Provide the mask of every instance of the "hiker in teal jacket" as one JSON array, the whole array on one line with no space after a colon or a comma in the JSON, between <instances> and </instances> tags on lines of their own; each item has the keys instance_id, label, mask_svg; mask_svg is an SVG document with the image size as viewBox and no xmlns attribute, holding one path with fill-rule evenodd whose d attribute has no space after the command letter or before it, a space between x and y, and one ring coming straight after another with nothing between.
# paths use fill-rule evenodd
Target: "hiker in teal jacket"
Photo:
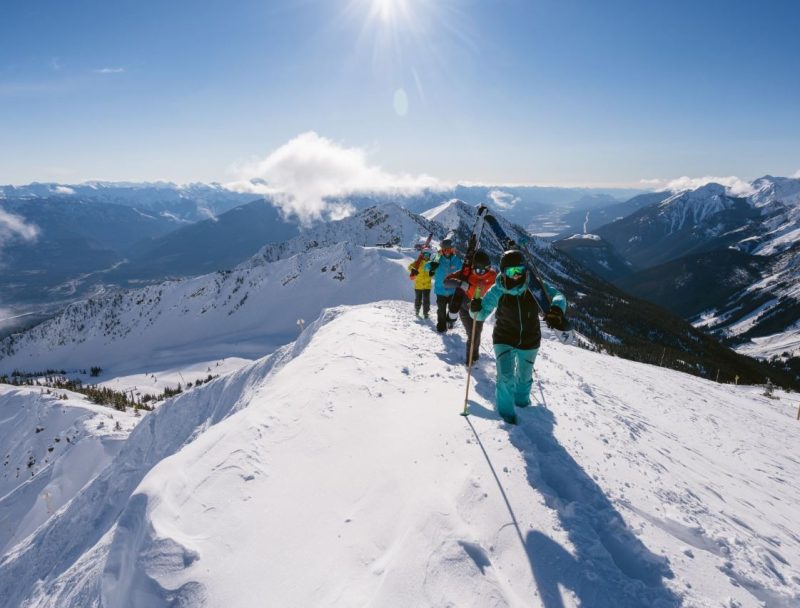
<instances>
[{"instance_id":1,"label":"hiker in teal jacket","mask_svg":"<svg viewBox=\"0 0 800 608\"><path fill-rule=\"evenodd\" d=\"M445 280L447 276L461 269L463 265L462 258L457 255L451 239L442 239L439 252L425 267L434 278L433 288L437 304L437 331L443 333L454 325L449 321L447 313L449 304L455 292L454 288L445 287Z\"/></svg>"},{"instance_id":2,"label":"hiker in teal jacket","mask_svg":"<svg viewBox=\"0 0 800 608\"><path fill-rule=\"evenodd\" d=\"M517 250L506 251L501 259L500 272L495 283L483 297L474 299L470 306L470 316L479 321L484 321L496 309L495 325L493 338L497 369L496 392L496 406L499 414L507 423L516 424L515 407L526 407L530 404L533 368L541 341L541 333L539 319L540 306L529 289L529 278L523 254ZM545 315L545 320L549 327L562 327L566 310L566 301L563 295L547 282L541 281L551 303Z\"/></svg>"}]
</instances>

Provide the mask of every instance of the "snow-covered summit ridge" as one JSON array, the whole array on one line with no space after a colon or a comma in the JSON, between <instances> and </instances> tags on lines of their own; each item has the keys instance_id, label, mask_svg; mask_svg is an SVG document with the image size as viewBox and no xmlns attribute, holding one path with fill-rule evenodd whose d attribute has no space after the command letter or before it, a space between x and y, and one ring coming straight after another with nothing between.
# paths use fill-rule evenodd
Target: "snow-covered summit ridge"
<instances>
[{"instance_id":1,"label":"snow-covered summit ridge","mask_svg":"<svg viewBox=\"0 0 800 608\"><path fill-rule=\"evenodd\" d=\"M288 241L267 245L249 260L243 263L240 267L256 266L282 259L321 247L326 247L336 243L346 242L367 247L376 246L391 246L410 247L427 237L431 233L440 238L443 234L440 226L393 203L389 203L362 210L349 217L335 221L320 223Z\"/></svg>"},{"instance_id":2,"label":"snow-covered summit ridge","mask_svg":"<svg viewBox=\"0 0 800 608\"><path fill-rule=\"evenodd\" d=\"M749 198L758 206L763 206L772 202L780 202L789 205L795 205L800 204L800 178L795 178L775 177L767 175L754 181L752 185L756 192Z\"/></svg>"},{"instance_id":3,"label":"snow-covered summit ridge","mask_svg":"<svg viewBox=\"0 0 800 608\"><path fill-rule=\"evenodd\" d=\"M726 209L731 209L735 203L735 198L728 195L726 189L722 184L710 183L696 189L679 192L658 204L660 217L669 224L669 232L673 233L681 230L687 225L697 225Z\"/></svg>"},{"instance_id":4,"label":"snow-covered summit ridge","mask_svg":"<svg viewBox=\"0 0 800 608\"><path fill-rule=\"evenodd\" d=\"M742 247L757 255L770 255L784 250L800 238L800 179L768 176L752 181L745 193L739 189L733 190L728 186L712 182L696 188L679 191L659 204L659 216L669 224L670 232L676 232L687 226L699 226L705 223L713 223L719 213L733 210L743 202L760 216L761 228L751 224L746 230L742 222L743 239ZM717 236L711 227L711 235Z\"/></svg>"},{"instance_id":5,"label":"snow-covered summit ridge","mask_svg":"<svg viewBox=\"0 0 800 608\"><path fill-rule=\"evenodd\" d=\"M716 384L675 372L576 349L546 338L537 364L536 405L521 412L518 428L503 426L492 411L494 376L491 349L485 344L474 377L470 419L459 418L466 374L460 363L464 335L441 336L414 321L407 302L376 302L328 311L292 345L233 374L175 398L145 418L107 468L62 509L4 556L0 565L0 604L66 608L95 605L321 606L489 605L532 608L576 605L620 608L648 606L792 606L800 597L800 543L792 531L798 489L786 480L796 478L800 464L774 445L794 445L800 438L791 403L761 397L756 389Z\"/></svg>"}]
</instances>

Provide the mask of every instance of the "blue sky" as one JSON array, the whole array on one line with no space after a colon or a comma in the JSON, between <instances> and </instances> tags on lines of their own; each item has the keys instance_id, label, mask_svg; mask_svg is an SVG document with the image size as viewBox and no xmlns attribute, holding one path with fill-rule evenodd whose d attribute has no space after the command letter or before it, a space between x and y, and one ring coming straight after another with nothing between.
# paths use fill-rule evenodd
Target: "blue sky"
<instances>
[{"instance_id":1,"label":"blue sky","mask_svg":"<svg viewBox=\"0 0 800 608\"><path fill-rule=\"evenodd\" d=\"M231 181L241 174L241 166L266 157L303 133L314 132L336 147L362 150L369 166L379 166L389 174L428 175L447 181L581 185L638 185L641 179L712 175L790 175L800 170L799 2L694 1L380 0L97 1L5 0L0 6L0 183L102 179L197 181Z\"/></svg>"}]
</instances>

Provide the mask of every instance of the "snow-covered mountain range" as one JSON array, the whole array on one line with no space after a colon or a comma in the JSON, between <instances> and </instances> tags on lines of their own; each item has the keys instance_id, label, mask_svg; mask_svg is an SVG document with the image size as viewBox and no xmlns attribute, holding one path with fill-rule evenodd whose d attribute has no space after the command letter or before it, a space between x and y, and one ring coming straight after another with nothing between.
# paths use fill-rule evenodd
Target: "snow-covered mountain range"
<instances>
[{"instance_id":1,"label":"snow-covered mountain range","mask_svg":"<svg viewBox=\"0 0 800 608\"><path fill-rule=\"evenodd\" d=\"M178 354L185 358L202 343L204 351L193 354L198 361L220 358L229 350L235 356L260 356L289 340L297 330L297 319L315 318L324 307L339 303L355 304L374 299L377 292L393 298L407 297L412 291L405 267L415 254L411 247L433 233L436 239L452 234L457 243L465 244L476 217L476 208L455 199L427 212L423 218L393 204L367 209L343 220L318 225L285 242L267 246L238 268L181 281L173 281L71 304L63 313L31 330L0 340L0 371L98 367L122 369L131 360L136 368L142 358L166 363ZM545 240L533 238L498 215L498 221L517 243L524 243L537 262L538 272L560 288L572 303L571 319L593 347L638 360L655 360L671 367L709 376L718 370L726 377L740 376L743 382L757 382L770 375L783 386L791 381L745 357L740 357L667 312L631 298L597 278ZM497 262L503 250L503 244L486 229L480 243ZM657 357L651 347L655 335L663 352Z\"/></svg>"},{"instance_id":2,"label":"snow-covered mountain range","mask_svg":"<svg viewBox=\"0 0 800 608\"><path fill-rule=\"evenodd\" d=\"M181 185L168 182L113 182L91 181L77 184L35 183L19 186L0 186L0 200L70 199L128 206L176 221L189 223L206 219L258 198L252 194L233 191L220 184L215 183L209 184L197 183Z\"/></svg>"},{"instance_id":3,"label":"snow-covered mountain range","mask_svg":"<svg viewBox=\"0 0 800 608\"><path fill-rule=\"evenodd\" d=\"M124 260L126 253L140 241L165 235L181 225L173 219L144 213L134 208L88 200L51 198L31 199L0 199L0 211L14 217L35 231L35 238L26 238L13 233L0 241L0 302L6 305L38 304L67 299L77 290L76 284L87 277L107 271Z\"/></svg>"},{"instance_id":4,"label":"snow-covered mountain range","mask_svg":"<svg viewBox=\"0 0 800 608\"><path fill-rule=\"evenodd\" d=\"M644 270L635 275L614 277L616 283L630 293L653 300L691 319L699 326L730 339L750 354L800 356L800 348L784 348L800 340L800 240L800 179L766 176L751 183L748 190L733 197L723 185L711 183L694 190L681 192L597 230L623 257ZM702 288L711 282L713 288Z\"/></svg>"}]
</instances>

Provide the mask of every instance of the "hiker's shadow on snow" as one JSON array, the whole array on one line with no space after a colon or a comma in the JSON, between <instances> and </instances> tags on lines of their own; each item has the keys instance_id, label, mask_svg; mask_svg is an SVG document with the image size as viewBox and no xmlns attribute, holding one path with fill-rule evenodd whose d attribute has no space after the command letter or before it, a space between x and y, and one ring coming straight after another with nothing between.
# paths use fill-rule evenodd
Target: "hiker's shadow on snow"
<instances>
[{"instance_id":1,"label":"hiker's shadow on snow","mask_svg":"<svg viewBox=\"0 0 800 608\"><path fill-rule=\"evenodd\" d=\"M520 425L510 432L511 442L525 457L527 475L530 485L540 491L549 507L555 511L574 548L572 553L540 531L529 531L525 539L525 546L534 578L545 608L563 608L559 586L572 590L582 607L605 608L637 608L643 606L673 607L681 605L679 599L663 582L674 577L666 558L653 554L628 528L621 516L599 486L558 442L554 435L555 417L547 407L534 407L521 412Z\"/></svg>"},{"instance_id":2,"label":"hiker's shadow on snow","mask_svg":"<svg viewBox=\"0 0 800 608\"><path fill-rule=\"evenodd\" d=\"M444 347L444 351L435 353L440 360L452 366L465 366L465 343L460 334L450 329L450 332L440 333Z\"/></svg>"},{"instance_id":3,"label":"hiker's shadow on snow","mask_svg":"<svg viewBox=\"0 0 800 608\"><path fill-rule=\"evenodd\" d=\"M476 393L489 403L494 403L495 399L495 378L488 373L486 366L494 366L494 360L483 362L482 358L482 362L473 366L472 376L475 382L474 387ZM493 410L484 410L490 411L491 415L486 417L491 417L499 419L499 415Z\"/></svg>"},{"instance_id":4,"label":"hiker's shadow on snow","mask_svg":"<svg viewBox=\"0 0 800 608\"><path fill-rule=\"evenodd\" d=\"M477 402L477 401L470 399L468 402L468 411L470 415L478 418L487 419L499 419L498 415L492 410L488 409Z\"/></svg>"}]
</instances>

